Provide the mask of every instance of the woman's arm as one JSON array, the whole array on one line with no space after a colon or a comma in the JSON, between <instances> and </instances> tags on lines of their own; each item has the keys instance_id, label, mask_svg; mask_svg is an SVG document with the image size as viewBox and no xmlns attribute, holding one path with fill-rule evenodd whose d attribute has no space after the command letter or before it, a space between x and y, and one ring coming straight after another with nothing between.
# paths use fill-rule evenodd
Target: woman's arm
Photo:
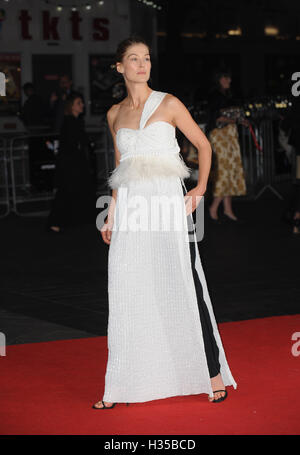
<instances>
[{"instance_id":1,"label":"woman's arm","mask_svg":"<svg viewBox=\"0 0 300 455\"><path fill-rule=\"evenodd\" d=\"M113 127L115 120L119 107L118 105L114 105L108 110L107 115L107 121L108 125L113 141L114 148L115 154L114 152L115 162L115 167L117 167L120 163L120 153L117 146L116 141L116 134ZM112 196L116 201L117 193L117 189L113 189L112 192Z\"/></svg>"},{"instance_id":2,"label":"woman's arm","mask_svg":"<svg viewBox=\"0 0 300 455\"><path fill-rule=\"evenodd\" d=\"M114 216L115 208L117 197L117 189L112 189L112 196L108 211L108 214L103 227L101 230L102 237L105 243L110 244L111 234L112 229L114 220ZM113 126L117 113L119 108L118 105L113 105L108 111L106 116L109 129L112 136L115 154L115 168L120 164L120 153L117 146L116 141L116 135Z\"/></svg>"},{"instance_id":3,"label":"woman's arm","mask_svg":"<svg viewBox=\"0 0 300 455\"><path fill-rule=\"evenodd\" d=\"M167 110L173 114L172 119L176 126L194 146L198 151L198 168L199 166L198 185L186 194L188 203L187 209L190 213L195 210L199 203L201 198L206 191L208 178L210 174L212 150L210 143L205 135L192 117L190 113L183 103L176 97L172 95L168 95L167 104L168 102ZM192 201L189 200L189 196L192 196Z\"/></svg>"},{"instance_id":4,"label":"woman's arm","mask_svg":"<svg viewBox=\"0 0 300 455\"><path fill-rule=\"evenodd\" d=\"M186 107L179 99L171 95L168 101L169 106L168 106L173 115L173 121L175 124L185 136L194 146L198 151L199 176L197 188L203 191L203 195L206 190L207 183L211 165L211 159L212 151L210 143L201 129L194 120Z\"/></svg>"}]
</instances>

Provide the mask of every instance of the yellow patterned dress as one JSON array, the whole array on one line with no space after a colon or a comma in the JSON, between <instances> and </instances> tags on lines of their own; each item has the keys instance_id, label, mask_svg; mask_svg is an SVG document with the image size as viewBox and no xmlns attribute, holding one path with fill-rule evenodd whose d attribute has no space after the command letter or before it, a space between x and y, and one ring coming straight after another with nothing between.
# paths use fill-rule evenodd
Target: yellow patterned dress
<instances>
[{"instance_id":1,"label":"yellow patterned dress","mask_svg":"<svg viewBox=\"0 0 300 455\"><path fill-rule=\"evenodd\" d=\"M209 134L209 138L215 159L215 164L211 174L213 185L212 191L214 197L234 196L245 195L246 193L246 188L245 177L241 157L237 126L231 123L221 128L214 128Z\"/></svg>"}]
</instances>

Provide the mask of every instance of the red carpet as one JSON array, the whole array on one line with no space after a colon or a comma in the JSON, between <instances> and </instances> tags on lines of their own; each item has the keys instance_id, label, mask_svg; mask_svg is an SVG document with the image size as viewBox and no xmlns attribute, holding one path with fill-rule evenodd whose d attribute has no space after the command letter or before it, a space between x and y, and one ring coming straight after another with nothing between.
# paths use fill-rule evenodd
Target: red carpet
<instances>
[{"instance_id":1,"label":"red carpet","mask_svg":"<svg viewBox=\"0 0 300 455\"><path fill-rule=\"evenodd\" d=\"M300 356L292 355L292 334L300 331L300 315L293 315L219 324L219 329L232 373L238 385L237 389L228 386L228 398L223 402L215 404L209 403L206 394L174 397L142 403L119 404L112 410L93 410L90 405L102 398L107 354L106 337L99 337L8 346L6 356L0 357L1 366L0 385L0 435L58 434L104 434L185 435L216 434L247 435L264 434L283 435L300 433L300 398L299 394L300 372Z\"/></svg>"}]
</instances>

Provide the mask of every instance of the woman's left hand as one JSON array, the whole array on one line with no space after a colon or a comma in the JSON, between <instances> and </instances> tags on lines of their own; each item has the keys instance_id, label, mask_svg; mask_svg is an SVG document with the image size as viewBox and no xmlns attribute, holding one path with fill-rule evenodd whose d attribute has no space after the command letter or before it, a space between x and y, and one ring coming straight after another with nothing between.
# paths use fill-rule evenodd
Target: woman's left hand
<instances>
[{"instance_id":1,"label":"woman's left hand","mask_svg":"<svg viewBox=\"0 0 300 455\"><path fill-rule=\"evenodd\" d=\"M205 187L201 185L197 185L196 187L186 193L184 197L186 209L186 214L187 216L191 214L197 208L200 203L200 202L206 191L206 185Z\"/></svg>"}]
</instances>

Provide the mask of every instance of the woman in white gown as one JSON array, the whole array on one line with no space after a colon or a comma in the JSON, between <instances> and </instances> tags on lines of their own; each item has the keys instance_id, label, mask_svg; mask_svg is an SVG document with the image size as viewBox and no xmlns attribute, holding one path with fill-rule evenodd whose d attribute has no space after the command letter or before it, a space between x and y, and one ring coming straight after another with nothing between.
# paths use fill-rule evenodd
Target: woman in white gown
<instances>
[{"instance_id":1,"label":"woman in white gown","mask_svg":"<svg viewBox=\"0 0 300 455\"><path fill-rule=\"evenodd\" d=\"M108 357L105 379L105 389L103 399L93 405L93 409L111 409L117 403L142 402L174 396L207 393L211 402L222 402L228 394L225 385L237 387L228 365L214 315L199 254L192 216L205 192L211 164L211 148L208 140L179 99L168 93L151 90L147 83L150 76L151 64L148 44L141 38L136 37L125 40L119 45L116 57L116 70L124 75L128 95L123 101L111 107L107 114L108 125L114 142L116 167L110 176L108 183L112 189L112 196L107 219L101 230L102 239L109 245L108 266L108 287L109 307L108 330ZM187 193L183 179L189 176L189 171L179 154L180 150L175 135L177 126L199 151L199 176L197 186ZM192 228L192 241L188 238Z\"/></svg>"}]
</instances>

